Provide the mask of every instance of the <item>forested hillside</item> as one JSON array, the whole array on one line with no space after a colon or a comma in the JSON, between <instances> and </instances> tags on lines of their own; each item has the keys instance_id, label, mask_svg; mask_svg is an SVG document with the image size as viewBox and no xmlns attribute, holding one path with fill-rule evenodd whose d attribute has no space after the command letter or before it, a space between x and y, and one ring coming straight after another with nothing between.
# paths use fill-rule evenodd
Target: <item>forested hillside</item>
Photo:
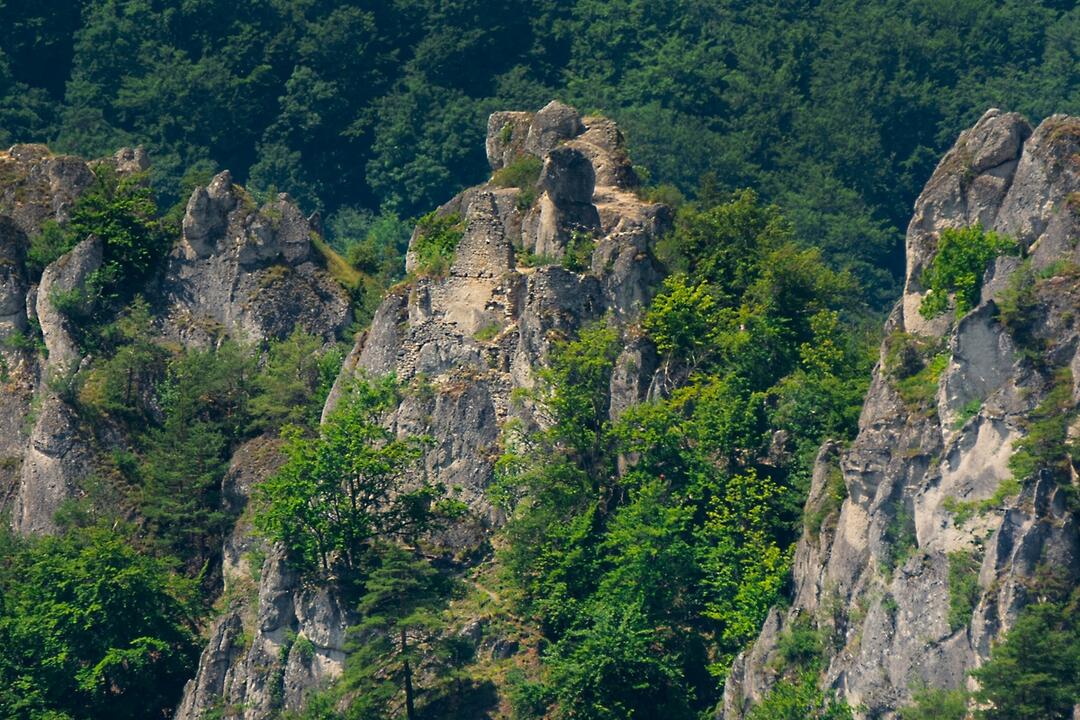
<instances>
[{"instance_id":1,"label":"forested hillside","mask_svg":"<svg viewBox=\"0 0 1080 720\"><path fill-rule=\"evenodd\" d=\"M0 142L48 141L54 149L94 157L126 144L145 144L168 202L186 196L196 182L225 167L251 188L288 190L307 211L322 210L340 247L370 234L374 213L412 218L484 177L483 128L488 112L505 107L539 107L553 97L614 117L627 134L632 155L650 184L672 184L692 196L704 178L711 189L755 188L767 201L777 201L800 232L837 264L854 268L872 302L881 308L895 297L902 268L902 235L914 197L953 138L990 106L1008 107L1038 120L1053 112L1077 112L1080 101L1075 59L1080 38L1080 15L1069 2L926 0L739 2L615 0L395 0L391 2L91 0L60 4L9 0L0 9L4 32L0 45ZM379 242L400 242L401 232L383 220Z\"/></svg>"},{"instance_id":2,"label":"forested hillside","mask_svg":"<svg viewBox=\"0 0 1080 720\"><path fill-rule=\"evenodd\" d=\"M807 720L1038 720L1080 717L1080 441L1080 356L1080 119L1080 31L1080 9L1060 0L660 1L638 0L78 0L68 3L0 1L0 146L0 239L0 720L224 720Z\"/></svg>"}]
</instances>

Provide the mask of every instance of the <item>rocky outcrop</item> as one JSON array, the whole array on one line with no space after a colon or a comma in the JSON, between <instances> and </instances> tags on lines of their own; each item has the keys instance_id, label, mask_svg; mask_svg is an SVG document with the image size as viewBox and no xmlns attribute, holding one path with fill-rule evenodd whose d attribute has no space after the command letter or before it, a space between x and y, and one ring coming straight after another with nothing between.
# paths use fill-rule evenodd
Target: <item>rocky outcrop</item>
<instances>
[{"instance_id":1,"label":"rocky outcrop","mask_svg":"<svg viewBox=\"0 0 1080 720\"><path fill-rule=\"evenodd\" d=\"M339 671L344 658L345 629L353 619L335 596L325 591L302 589L296 574L289 569L280 550L271 548L251 533L250 512L243 512L226 542L223 554L224 603L227 609L209 629L209 639L201 657L196 677L187 684L176 718L202 718L210 708L230 709L229 718L265 718L284 707L299 707L306 692ZM281 465L280 441L263 437L247 442L234 454L224 483L225 499L231 512L241 512L246 506L252 488Z\"/></svg>"},{"instance_id":2,"label":"rocky outcrop","mask_svg":"<svg viewBox=\"0 0 1080 720\"><path fill-rule=\"evenodd\" d=\"M389 420L396 432L428 435L434 440L422 463L423 475L466 503L470 516L438 539L446 553L468 563L501 519L486 497L504 423L514 417L533 427L544 422L512 397L515 389L531 387L555 340L570 336L587 323L607 318L621 328L635 319L649 301L660 274L650 244L670 226L669 209L642 201L631 191L635 182L616 126L603 118L583 118L566 106L554 102L537 113L494 113L489 120L486 148L493 171L529 152L544 161L537 200L523 208L519 190L486 184L466 190L437 210L442 216L456 214L463 219L463 234L445 276L425 275L414 251L406 262L414 279L390 292L349 355L323 414L331 409L345 384L358 373L394 373L407 390ZM194 720L216 705L244 708L235 716L255 720L269 716L271 696L286 708L298 707L305 692L340 673L348 615L332 594L304 591L276 553L270 553L261 575L250 647L237 650L241 619L253 603L224 616L215 626L198 674L186 690L177 720ZM612 413L644 398L657 362L655 351L645 341L634 340L623 355L612 383ZM213 229L234 222L214 204L222 192L212 186L188 208ZM185 239L196 255L217 230L193 233L185 222ZM288 638L307 637L303 653Z\"/></svg>"},{"instance_id":3,"label":"rocky outcrop","mask_svg":"<svg viewBox=\"0 0 1080 720\"><path fill-rule=\"evenodd\" d=\"M101 262L101 244L90 238L46 268L39 284L34 284L25 264L31 236L39 234L45 221L65 221L76 199L94 180L90 165L77 157L54 155L44 145L16 145L0 154L0 385L0 506L9 510L14 528L21 532L43 532L53 529L52 516L62 501L70 497L87 470L88 457L73 414L46 382L49 377L65 377L76 370L80 357L66 318L55 310L51 297L62 292L73 302L88 276ZM48 353L48 361L36 350L30 321L38 322ZM41 398L35 412L32 401L35 393Z\"/></svg>"},{"instance_id":4,"label":"rocky outcrop","mask_svg":"<svg viewBox=\"0 0 1080 720\"><path fill-rule=\"evenodd\" d=\"M122 148L114 156L90 162L53 154L42 145L20 145L0 154L0 385L0 502L19 533L52 532L54 513L65 500L81 495L81 482L94 471L96 459L92 434L82 423L68 396L86 359L76 340L76 318L89 315L94 295L82 290L103 261L104 245L101 238L89 237L45 268L36 284L26 269L26 256L31 240L48 220L65 222L77 198L94 180L94 172L105 165L120 175L140 177L149 167L148 158L142 148ZM228 337L252 343L286 335L297 325L330 341L336 339L350 321L348 293L326 272L313 227L289 198L282 194L259 209L226 172L192 194L183 225L183 233L150 297L163 316L158 322L165 336L183 346L204 346ZM39 329L41 349L34 335Z\"/></svg>"},{"instance_id":5,"label":"rocky outcrop","mask_svg":"<svg viewBox=\"0 0 1080 720\"><path fill-rule=\"evenodd\" d=\"M777 681L775 655L780 637L798 623L812 623L829 639L823 679L865 717L890 718L908 701L912 686L957 687L971 682L966 672L979 665L1037 591L1036 575L1049 569L1075 584L1080 578L1080 531L1061 479L1043 471L1024 483L1021 494L1001 500L1002 483L1013 478L1008 463L1016 441L1026 433L1032 412L1057 384L1080 377L1080 333L1072 317L1080 297L1080 279L1062 264L1079 262L1080 215L1074 205L1080 185L1080 120L1055 115L1033 130L1020 115L991 110L945 156L917 202L907 237L908 272L904 296L888 322L886 340L859 423L859 435L849 449L827 446L818 459L806 515L820 517L828 484L841 477L848 499L798 542L794 562L794 597L790 609L772 611L756 644L736 660L725 689L723 718L737 719ZM980 305L958 321L950 314L928 321L917 313L924 293L920 276L933 258L942 229L978 224L1017 238L1028 260L1000 257L987 276ZM948 357L935 396L920 400L900 395L888 359L899 343L941 344ZM979 597L964 618L950 617L950 563L961 559L977 566ZM1000 305L1014 303L1017 287L1032 293L1023 308L1022 329L1002 325ZM1072 406L1080 399L1080 388L1071 380ZM1041 280L1026 267L1045 270Z\"/></svg>"},{"instance_id":6,"label":"rocky outcrop","mask_svg":"<svg viewBox=\"0 0 1080 720\"><path fill-rule=\"evenodd\" d=\"M379 374L393 371L403 383L424 382L431 390L406 399L393 417L399 430L435 436L437 443L424 462L428 476L458 491L483 526L497 520L483 495L490 477L501 424L522 412L509 401L513 388L533 386L535 368L542 364L554 338L570 336L584 324L608 316L625 323L646 306L660 274L649 245L669 226L670 214L666 207L641 201L621 179L631 176L609 171L602 177L617 184L597 184L598 167L628 166L620 135L609 120L581 117L569 107L553 102L534 115L497 113L488 124L493 171L506 162L506 147L537 154L543 161L537 201L530 207L518 207L517 190L483 186L465 191L438 211L463 215L466 227L447 277L422 277L386 300L351 354L343 380L357 370ZM584 261L579 267L565 260L571 242L585 244ZM531 253L540 256L536 267L522 267L516 258ZM639 384L621 383L617 389L643 397ZM589 135L595 125L607 131Z\"/></svg>"},{"instance_id":7,"label":"rocky outcrop","mask_svg":"<svg viewBox=\"0 0 1080 720\"><path fill-rule=\"evenodd\" d=\"M183 220L182 237L169 258L163 290L166 300L165 333L186 344L207 345L225 336L256 342L287 335L296 323L329 341L338 337L350 321L349 298L324 269L325 259L317 249L317 231L285 193L259 207L246 191L234 183L226 170L215 177L206 188L197 188L190 197Z\"/></svg>"},{"instance_id":8,"label":"rocky outcrop","mask_svg":"<svg viewBox=\"0 0 1080 720\"><path fill-rule=\"evenodd\" d=\"M89 163L77 157L52 154L45 145L16 145L0 153L0 215L10 218L23 233L29 236L37 233L46 220L62 221L66 219L76 199L93 181L94 177Z\"/></svg>"},{"instance_id":9,"label":"rocky outcrop","mask_svg":"<svg viewBox=\"0 0 1080 720\"><path fill-rule=\"evenodd\" d=\"M74 335L72 316L87 316L93 311L93 295L87 290L87 284L92 274L100 269L103 259L104 246L100 238L91 236L83 240L74 248L45 268L36 292L36 316L40 326L47 353L49 369L56 375L67 375L74 371L82 357ZM56 305L64 298L63 310Z\"/></svg>"}]
</instances>

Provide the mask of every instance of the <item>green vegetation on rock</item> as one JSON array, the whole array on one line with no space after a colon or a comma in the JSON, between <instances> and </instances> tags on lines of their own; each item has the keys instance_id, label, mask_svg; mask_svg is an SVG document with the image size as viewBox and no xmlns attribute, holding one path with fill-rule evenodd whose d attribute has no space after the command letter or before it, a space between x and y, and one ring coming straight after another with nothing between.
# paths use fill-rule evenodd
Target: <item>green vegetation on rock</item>
<instances>
[{"instance_id":1,"label":"green vegetation on rock","mask_svg":"<svg viewBox=\"0 0 1080 720\"><path fill-rule=\"evenodd\" d=\"M929 267L924 272L920 282L928 289L919 307L920 314L928 319L944 313L948 306L950 297L954 299L956 316L960 317L972 309L978 302L983 277L988 265L995 257L1005 254L1019 254L1019 247L1015 241L977 225L961 229L947 228L941 232L936 253Z\"/></svg>"},{"instance_id":2,"label":"green vegetation on rock","mask_svg":"<svg viewBox=\"0 0 1080 720\"><path fill-rule=\"evenodd\" d=\"M416 272L422 275L440 277L446 275L453 263L456 249L463 236L464 224L460 215L456 213L441 215L435 211L421 217L417 224L416 238L410 250L416 254Z\"/></svg>"}]
</instances>

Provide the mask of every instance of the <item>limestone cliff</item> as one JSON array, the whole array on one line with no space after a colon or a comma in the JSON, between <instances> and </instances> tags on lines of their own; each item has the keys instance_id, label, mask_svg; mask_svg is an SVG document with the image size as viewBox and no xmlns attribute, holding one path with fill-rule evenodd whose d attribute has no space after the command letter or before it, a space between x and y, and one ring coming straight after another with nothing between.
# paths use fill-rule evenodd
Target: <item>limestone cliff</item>
<instances>
[{"instance_id":1,"label":"limestone cliff","mask_svg":"<svg viewBox=\"0 0 1080 720\"><path fill-rule=\"evenodd\" d=\"M1062 479L1044 470L1023 484L1020 495L999 492L1013 476L1007 464L1017 440L1026 434L1033 410L1061 383L1068 383L1069 408L1080 399L1080 331L1073 318L1080 296L1080 279L1073 270L1079 260L1080 119L1053 115L1034 129L1019 115L990 110L961 137L940 163L919 199L907 235L907 280L904 295L888 321L880 358L860 420L858 437L849 448L827 445L819 455L807 508L808 528L797 547L794 562L794 599L789 609L772 611L756 644L737 659L726 685L723 718L736 719L776 681L778 640L796 624L808 623L829 638L823 681L867 717L887 718L909 700L912 686L958 687L970 682L965 673L987 659L991 648L1037 593L1036 575L1049 568L1074 585L1080 578L1080 531ZM957 320L951 312L929 321L920 315L923 271L933 259L942 230L979 224L1017 239L1025 259L1001 256L986 276L979 305ZM978 598L964 618L950 617L950 558L966 558L978 568ZM937 391L920 399L898 381L919 370ZM846 499L832 507L838 488ZM929 363L940 361L940 379ZM896 366L915 362L908 373Z\"/></svg>"},{"instance_id":2,"label":"limestone cliff","mask_svg":"<svg viewBox=\"0 0 1080 720\"><path fill-rule=\"evenodd\" d=\"M488 126L487 151L493 172L527 154L544 161L537 188L502 188L491 182L465 190L436 211L463 218L463 234L445 277L418 273L415 233L406 265L414 275L389 294L347 358L337 386L359 372L378 374L393 372L410 389L389 420L396 431L429 435L435 441L423 461L422 472L464 501L471 513L442 539L449 552L467 563L500 519L484 494L492 476L502 424L513 417L533 426L544 423L528 405L511 400L514 388L531 387L553 341L571 334L585 323L607 317L624 330L645 306L661 274L649 248L670 223L670 209L640 200L632 191L635 180L617 127L607 119L580 116L572 109L555 101L538 112L493 113ZM195 679L187 686L177 719L196 720L212 707L225 707L246 720L265 718L277 707L297 708L306 692L340 673L346 628L352 618L331 593L304 590L272 547L255 583L241 553L252 541L242 524L225 548L226 594L238 598L215 624ZM656 362L655 354L629 341L611 387L613 413L645 397ZM569 251L581 253L581 242L587 242L584 264L561 262ZM329 409L339 395L336 388L326 404ZM294 639L306 638L302 652Z\"/></svg>"},{"instance_id":3,"label":"limestone cliff","mask_svg":"<svg viewBox=\"0 0 1080 720\"><path fill-rule=\"evenodd\" d=\"M55 155L41 145L18 145L0 154L0 384L0 508L9 512L14 529L25 534L53 531L53 515L64 500L82 495L81 482L93 473L100 453L124 444L111 427L88 427L63 392L83 370L85 358L68 316L53 305L55 293L82 289L103 260L103 241L91 235L46 267L34 284L25 264L30 241L48 220L65 221L77 197L94 181L93 166L107 161L121 174L145 171L149 163L142 149L123 149L107 160L88 162L75 157ZM284 194L260 208L223 172L206 188L197 189L189 201L182 232L161 275L146 290L151 303L160 307L155 319L157 334L185 346L201 346L228 337L253 343L288 334L296 324L330 341L349 324L349 296L319 265L312 238L313 228ZM41 348L33 340L34 326L40 329Z\"/></svg>"}]
</instances>

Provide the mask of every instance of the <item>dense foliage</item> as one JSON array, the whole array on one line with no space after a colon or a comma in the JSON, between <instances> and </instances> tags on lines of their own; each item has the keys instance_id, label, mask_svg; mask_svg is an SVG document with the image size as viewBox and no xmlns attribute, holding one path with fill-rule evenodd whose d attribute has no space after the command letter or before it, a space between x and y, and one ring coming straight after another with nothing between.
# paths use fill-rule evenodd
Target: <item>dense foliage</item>
<instances>
[{"instance_id":1,"label":"dense foliage","mask_svg":"<svg viewBox=\"0 0 1080 720\"><path fill-rule=\"evenodd\" d=\"M175 703L177 688L193 671L199 650L195 626L195 583L175 575L168 561L142 554L122 532L102 526L74 527L61 536L19 541L2 529L0 537L0 718L47 718L51 720L139 719L167 716Z\"/></svg>"},{"instance_id":2,"label":"dense foliage","mask_svg":"<svg viewBox=\"0 0 1080 720\"><path fill-rule=\"evenodd\" d=\"M98 156L124 143L145 143L170 194L180 191L183 176L228 167L241 181L264 190L275 187L331 214L388 211L412 217L486 175L482 135L487 112L508 107L536 108L554 97L614 116L628 133L633 155L654 183L674 183L688 195L707 174L721 191L750 185L783 206L789 218L832 262L855 269L867 293L881 303L893 298L902 264L900 237L913 200L946 146L989 106L1018 110L1036 118L1080 110L1080 81L1073 69L1080 32L1080 10L1056 1L891 0L721 4L692 0L658 4L639 0L501 0L354 2L335 0L178 3L158 0L81 0L63 7L17 1L0 8L5 34L0 43L0 142L49 140L59 149Z\"/></svg>"},{"instance_id":3,"label":"dense foliage","mask_svg":"<svg viewBox=\"0 0 1080 720\"><path fill-rule=\"evenodd\" d=\"M558 718L694 717L714 704L731 658L755 636L767 611L782 595L814 453L823 437L851 437L871 362L854 326L855 309L848 305L851 278L828 269L817 252L801 249L776 207L761 204L752 193L741 193L713 207L685 206L665 252L673 273L648 311L643 325L660 350L670 385L664 399L630 408L617 418L610 418L607 393L619 345L617 334L603 324L584 329L555 352L536 398L553 417L546 433L510 431L494 494L510 514L501 560L522 596L521 611L536 621L552 645L544 658L548 698Z\"/></svg>"}]
</instances>

